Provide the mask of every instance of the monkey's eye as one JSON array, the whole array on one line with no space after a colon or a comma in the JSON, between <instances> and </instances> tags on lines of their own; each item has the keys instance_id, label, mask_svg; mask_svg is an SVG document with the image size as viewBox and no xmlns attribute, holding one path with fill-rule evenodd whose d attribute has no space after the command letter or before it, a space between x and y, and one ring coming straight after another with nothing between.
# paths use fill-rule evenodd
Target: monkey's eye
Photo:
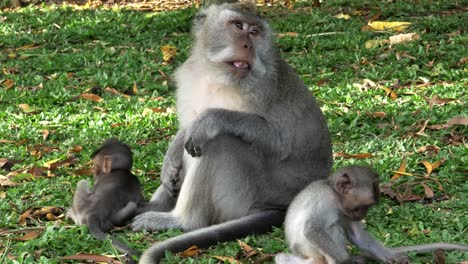
<instances>
[{"instance_id":1,"label":"monkey's eye","mask_svg":"<svg viewBox=\"0 0 468 264\"><path fill-rule=\"evenodd\" d=\"M256 36L257 35L259 31L256 29L252 29L252 31L251 29L249 33L254 36Z\"/></svg>"},{"instance_id":2,"label":"monkey's eye","mask_svg":"<svg viewBox=\"0 0 468 264\"><path fill-rule=\"evenodd\" d=\"M237 28L242 30L243 29L243 25L242 22L238 21L235 21L234 24Z\"/></svg>"}]
</instances>

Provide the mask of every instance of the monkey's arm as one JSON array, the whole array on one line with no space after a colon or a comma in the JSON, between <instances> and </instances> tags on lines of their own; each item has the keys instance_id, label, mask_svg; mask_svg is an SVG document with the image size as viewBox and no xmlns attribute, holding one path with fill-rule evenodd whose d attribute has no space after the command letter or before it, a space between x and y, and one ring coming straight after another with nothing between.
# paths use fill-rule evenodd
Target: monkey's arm
<instances>
[{"instance_id":1,"label":"monkey's arm","mask_svg":"<svg viewBox=\"0 0 468 264\"><path fill-rule=\"evenodd\" d=\"M189 154L195 157L201 156L203 145L208 141L219 135L230 135L238 137L245 141L259 146L267 154L274 156L281 157L286 156L280 152L290 148L283 148L284 143L279 130L265 118L257 114L229 110L223 109L213 108L207 110L196 119L188 131L185 142L185 148Z\"/></svg>"},{"instance_id":2,"label":"monkey's arm","mask_svg":"<svg viewBox=\"0 0 468 264\"><path fill-rule=\"evenodd\" d=\"M309 219L306 224L306 230L304 234L307 239L318 248L323 252L324 252L330 257L340 263L348 259L349 255L346 248L345 241L337 241L344 238L333 237L330 233L337 233L336 231L331 229L338 229L338 224L328 225L321 223L316 223L315 219Z\"/></svg>"},{"instance_id":3,"label":"monkey's arm","mask_svg":"<svg viewBox=\"0 0 468 264\"><path fill-rule=\"evenodd\" d=\"M349 228L347 233L350 240L359 248L365 252L370 254L377 259L385 263L398 263L405 264L410 262L406 256L399 255L395 252L393 252L388 248L384 247L381 243L374 239L368 232L364 230L360 222L354 221L349 224Z\"/></svg>"},{"instance_id":4,"label":"monkey's arm","mask_svg":"<svg viewBox=\"0 0 468 264\"><path fill-rule=\"evenodd\" d=\"M183 177L180 173L183 163L184 143L186 135L186 131L184 128L180 128L177 132L175 137L169 146L164 158L162 168L161 175L161 179L163 184L166 188L170 195L174 198L178 197L177 196L183 181Z\"/></svg>"}]
</instances>

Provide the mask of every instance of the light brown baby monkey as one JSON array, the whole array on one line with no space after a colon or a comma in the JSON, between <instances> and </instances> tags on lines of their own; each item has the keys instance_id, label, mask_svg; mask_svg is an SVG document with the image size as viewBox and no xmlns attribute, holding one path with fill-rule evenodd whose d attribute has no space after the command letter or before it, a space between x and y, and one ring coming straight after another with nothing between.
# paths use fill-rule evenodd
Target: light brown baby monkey
<instances>
[{"instance_id":1,"label":"light brown baby monkey","mask_svg":"<svg viewBox=\"0 0 468 264\"><path fill-rule=\"evenodd\" d=\"M445 243L439 243L393 248L387 248L373 238L363 228L361 222L367 214L369 208L378 202L379 194L379 183L378 174L368 167L354 166L350 166L339 169L326 179L313 182L297 195L289 207L284 224L286 239L293 255L285 254L278 254L275 259L277 264L319 264L350 263L365 263L367 257L386 263L392 263L405 264L410 262L406 256L400 254L411 251L422 252L429 252L436 249L468 251L468 246L464 245ZM364 255L352 258L348 254L346 244L348 239L362 251Z\"/></svg>"}]
</instances>

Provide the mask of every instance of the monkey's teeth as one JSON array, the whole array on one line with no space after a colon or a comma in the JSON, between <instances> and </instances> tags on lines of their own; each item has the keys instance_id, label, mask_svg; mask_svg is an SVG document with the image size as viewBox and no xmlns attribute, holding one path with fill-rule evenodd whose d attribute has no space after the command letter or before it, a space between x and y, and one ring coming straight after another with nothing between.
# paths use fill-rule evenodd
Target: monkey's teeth
<instances>
[{"instance_id":1,"label":"monkey's teeth","mask_svg":"<svg viewBox=\"0 0 468 264\"><path fill-rule=\"evenodd\" d=\"M246 69L250 66L249 65L247 62L243 61L234 61L233 64L236 68L242 69Z\"/></svg>"}]
</instances>

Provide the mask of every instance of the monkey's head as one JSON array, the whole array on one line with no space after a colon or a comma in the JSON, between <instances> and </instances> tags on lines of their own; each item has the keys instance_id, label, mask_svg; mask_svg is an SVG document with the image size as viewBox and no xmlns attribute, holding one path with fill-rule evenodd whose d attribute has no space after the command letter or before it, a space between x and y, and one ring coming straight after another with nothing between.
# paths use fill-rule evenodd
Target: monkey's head
<instances>
[{"instance_id":1,"label":"monkey's head","mask_svg":"<svg viewBox=\"0 0 468 264\"><path fill-rule=\"evenodd\" d=\"M94 152L91 156L93 163L93 172L95 176L97 176L103 173L109 173L113 170L119 169L126 170L130 170L133 163L132 152L129 146L122 142L116 139L107 139L103 146Z\"/></svg>"},{"instance_id":2,"label":"monkey's head","mask_svg":"<svg viewBox=\"0 0 468 264\"><path fill-rule=\"evenodd\" d=\"M230 81L244 81L250 78L254 79L263 77L267 72L272 72L269 67L274 67L274 58L275 52L271 30L268 24L258 15L254 5L252 4L240 2L241 3L228 3L221 5L212 5L200 11L195 20L193 30L195 41L194 49L193 53L200 54L201 59L218 74Z\"/></svg>"},{"instance_id":3,"label":"monkey's head","mask_svg":"<svg viewBox=\"0 0 468 264\"><path fill-rule=\"evenodd\" d=\"M374 171L367 167L355 166L349 166L340 169L333 173L329 179L329 182L339 198L341 203L342 213L347 217L353 221L360 221L365 217L370 207L376 204L379 198L379 183L378 174Z\"/></svg>"}]
</instances>

